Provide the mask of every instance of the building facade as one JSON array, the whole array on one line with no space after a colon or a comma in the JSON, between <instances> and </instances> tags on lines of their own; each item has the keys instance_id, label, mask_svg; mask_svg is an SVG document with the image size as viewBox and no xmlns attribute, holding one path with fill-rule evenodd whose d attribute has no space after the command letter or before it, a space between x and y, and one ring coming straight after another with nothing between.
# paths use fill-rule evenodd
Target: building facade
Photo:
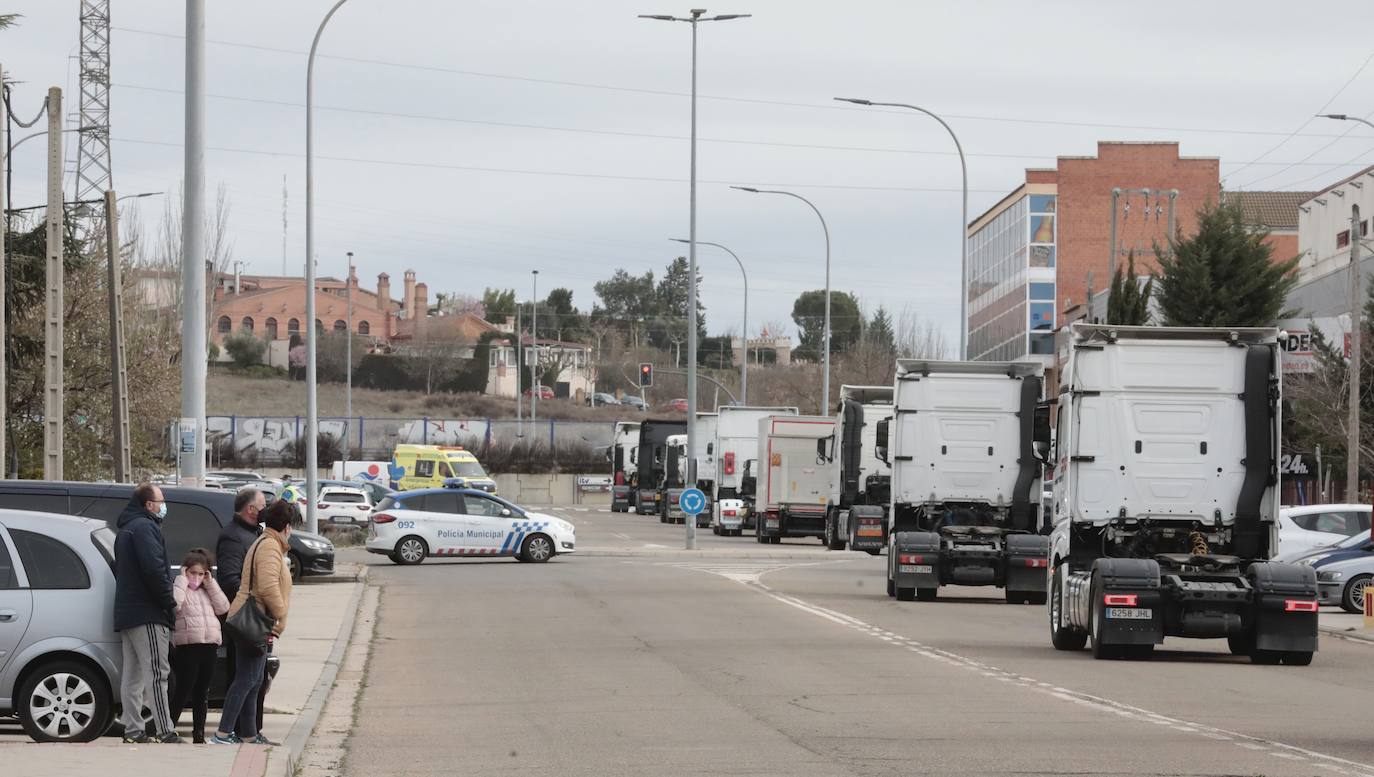
<instances>
[{"instance_id":1,"label":"building facade","mask_svg":"<svg viewBox=\"0 0 1374 777\"><path fill-rule=\"evenodd\" d=\"M559 374L550 386L557 398L571 398L581 402L595 390L596 372L590 345L547 339L533 340L524 334L522 339L527 361L537 353L539 363L546 369L557 365ZM518 385L521 381L513 335L509 341L492 341L489 353L487 395L510 398L530 389L530 385Z\"/></svg>"},{"instance_id":2,"label":"building facade","mask_svg":"<svg viewBox=\"0 0 1374 777\"><path fill-rule=\"evenodd\" d=\"M1344 328L1348 329L1351 248L1356 239L1361 241L1360 260L1362 277L1368 279L1374 271L1374 242L1369 235L1374 217L1374 165L1316 192L1300 205L1298 217L1299 247L1302 255L1299 264L1299 281L1288 297L1289 306L1304 315L1319 318L1347 316ZM1360 226L1352 231L1352 212L1356 207L1360 212ZM1362 303L1369 298L1366 286L1359 291Z\"/></svg>"}]
</instances>

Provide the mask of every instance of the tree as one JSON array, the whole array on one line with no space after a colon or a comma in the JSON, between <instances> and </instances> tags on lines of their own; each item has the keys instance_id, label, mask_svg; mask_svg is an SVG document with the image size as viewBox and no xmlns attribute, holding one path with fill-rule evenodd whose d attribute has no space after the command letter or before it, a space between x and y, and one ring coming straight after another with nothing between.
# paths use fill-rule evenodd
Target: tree
<instances>
[{"instance_id":1,"label":"tree","mask_svg":"<svg viewBox=\"0 0 1374 777\"><path fill-rule=\"evenodd\" d=\"M600 306L605 317L629 333L632 346L637 347L641 344L646 321L657 312L657 298L653 271L647 272L642 276L634 276L622 269L617 269L610 279L594 284L594 290L601 302Z\"/></svg>"},{"instance_id":2,"label":"tree","mask_svg":"<svg viewBox=\"0 0 1374 777\"><path fill-rule=\"evenodd\" d=\"M1108 300L1107 323L1125 326L1143 326L1149 323L1149 301L1153 290L1154 278L1150 277L1142 287L1136 274L1133 251L1128 254L1128 262L1125 268L1118 266L1111 287Z\"/></svg>"},{"instance_id":3,"label":"tree","mask_svg":"<svg viewBox=\"0 0 1374 777\"><path fill-rule=\"evenodd\" d=\"M951 346L946 337L944 331L928 320L923 318L908 304L899 312L895 333L897 355L901 358L930 359L937 360L949 358L955 348Z\"/></svg>"},{"instance_id":4,"label":"tree","mask_svg":"<svg viewBox=\"0 0 1374 777\"><path fill-rule=\"evenodd\" d=\"M165 208L156 233L156 240L151 245L137 240L137 262L141 269L154 271L157 275L152 275L162 287L157 293L160 298L169 301L173 312L179 319L182 301L181 267L182 263L182 238L184 191L184 184L177 198L166 198ZM213 211L204 215L204 231L205 239L204 258L207 273L206 320L213 321L214 287L219 277L226 274L233 260L234 246L229 227L230 205L227 187L222 182L218 187Z\"/></svg>"},{"instance_id":5,"label":"tree","mask_svg":"<svg viewBox=\"0 0 1374 777\"><path fill-rule=\"evenodd\" d=\"M793 352L793 357L800 360L821 361L825 327L825 290L813 290L804 292L794 302L792 318L799 331L799 345ZM830 350L832 354L843 352L859 340L863 334L864 318L856 299L847 292L831 291L831 337Z\"/></svg>"},{"instance_id":6,"label":"tree","mask_svg":"<svg viewBox=\"0 0 1374 777\"><path fill-rule=\"evenodd\" d=\"M580 342L589 336L586 317L573 305L573 291L562 287L551 290L540 308L541 322L548 320L546 331L553 331L555 338L560 340ZM541 324L541 330L545 326Z\"/></svg>"},{"instance_id":7,"label":"tree","mask_svg":"<svg viewBox=\"0 0 1374 777\"><path fill-rule=\"evenodd\" d=\"M735 367L733 359L732 337L727 335L702 338L698 346L698 365L710 369L728 370Z\"/></svg>"},{"instance_id":8,"label":"tree","mask_svg":"<svg viewBox=\"0 0 1374 777\"><path fill-rule=\"evenodd\" d=\"M514 316L516 308L516 297L514 289L498 290L500 289L485 288L481 302L487 321L494 324L505 324Z\"/></svg>"},{"instance_id":9,"label":"tree","mask_svg":"<svg viewBox=\"0 0 1374 777\"><path fill-rule=\"evenodd\" d=\"M1154 292L1164 323L1170 326L1216 326L1220 327L1267 326L1283 316L1285 299L1298 278L1294 273L1299 257L1275 263L1271 261L1272 248L1264 242L1269 232L1247 228L1239 204L1217 204L1207 203L1198 212L1198 231L1193 237L1171 236L1167 252L1159 246L1154 247L1160 268Z\"/></svg>"},{"instance_id":10,"label":"tree","mask_svg":"<svg viewBox=\"0 0 1374 777\"><path fill-rule=\"evenodd\" d=\"M267 347L265 342L249 332L241 331L224 338L224 349L238 368L245 368L262 363L262 359Z\"/></svg>"},{"instance_id":11,"label":"tree","mask_svg":"<svg viewBox=\"0 0 1374 777\"><path fill-rule=\"evenodd\" d=\"M881 354L896 355L896 340L892 320L884 307L880 305L866 328L864 339L867 344L876 349Z\"/></svg>"}]
</instances>

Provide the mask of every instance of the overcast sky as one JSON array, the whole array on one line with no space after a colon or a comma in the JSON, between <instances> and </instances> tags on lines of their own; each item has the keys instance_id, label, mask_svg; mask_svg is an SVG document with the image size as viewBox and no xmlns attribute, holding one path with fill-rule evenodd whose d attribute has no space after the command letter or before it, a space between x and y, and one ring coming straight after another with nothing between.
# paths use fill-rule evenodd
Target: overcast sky
<instances>
[{"instance_id":1,"label":"overcast sky","mask_svg":"<svg viewBox=\"0 0 1374 777\"><path fill-rule=\"evenodd\" d=\"M1097 140L1180 140L1184 155L1219 156L1228 188L1317 188L1374 161L1374 132L1354 124L1308 119L1317 110L1374 115L1374 3L1237 0L1226 2L977 2L738 0L711 13L753 13L754 18L703 25L700 30L698 238L730 245L751 271L751 332L766 320L787 323L797 293L824 285L823 239L815 216L796 199L732 192L728 184L786 187L811 199L830 222L834 289L854 292L867 307L917 311L957 338L960 216L959 165L947 133L922 114L838 105L835 95L915 103L946 116L968 152L971 218L1021 182L1027 166L1052 166L1055 156L1093 154ZM479 295L486 285L529 291L531 270L540 269L540 291L566 285L584 311L594 303L593 284L617 268L658 273L680 248L667 240L688 233L689 27L635 18L637 13L685 13L689 7L655 2L519 0L349 0L325 32L316 69L316 248L323 274L340 275L352 250L365 285L412 267L431 290ZM288 271L300 274L304 259L304 52L331 0L208 2L208 182L229 188L235 256L252 272L282 272L282 186L289 188ZM177 0L112 0L112 120L114 184L118 192L176 191L182 175L184 3ZM11 0L0 7L24 15L19 27L0 33L0 56L21 114L32 115L48 85L63 85L71 112L77 108L78 0ZM739 271L728 257L703 247L699 260L711 333L739 329ZM15 206L42 200L42 144L34 140L15 155ZM162 208L153 200L141 210L153 222Z\"/></svg>"}]
</instances>

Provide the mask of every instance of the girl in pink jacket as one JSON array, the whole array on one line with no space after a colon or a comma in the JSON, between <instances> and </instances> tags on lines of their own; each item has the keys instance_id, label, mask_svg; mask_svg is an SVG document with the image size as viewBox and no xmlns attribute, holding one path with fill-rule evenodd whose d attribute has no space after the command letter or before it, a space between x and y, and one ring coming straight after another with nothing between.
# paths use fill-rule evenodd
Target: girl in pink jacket
<instances>
[{"instance_id":1,"label":"girl in pink jacket","mask_svg":"<svg viewBox=\"0 0 1374 777\"><path fill-rule=\"evenodd\" d=\"M201 547L189 551L181 564L181 573L175 580L173 594L177 607L174 632L171 639L173 672L176 682L171 704L173 722L178 724L181 713L190 702L193 714L193 743L203 744L208 704L208 690L215 666L217 650L222 641L220 617L228 612L230 604L210 572L213 562L209 552Z\"/></svg>"}]
</instances>

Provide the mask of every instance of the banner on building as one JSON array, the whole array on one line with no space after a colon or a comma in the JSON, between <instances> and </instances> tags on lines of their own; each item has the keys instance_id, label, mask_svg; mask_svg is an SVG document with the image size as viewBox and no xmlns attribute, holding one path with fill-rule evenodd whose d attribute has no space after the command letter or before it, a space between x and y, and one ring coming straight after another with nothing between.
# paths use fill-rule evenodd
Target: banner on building
<instances>
[{"instance_id":1,"label":"banner on building","mask_svg":"<svg viewBox=\"0 0 1374 777\"><path fill-rule=\"evenodd\" d=\"M1303 374L1315 372L1318 360L1314 350L1314 339L1313 330L1319 331L1329 343L1343 343L1343 349L1347 357L1349 356L1349 335L1348 316L1334 317L1295 319L1280 320L1276 325L1282 330L1281 343L1283 348L1282 365L1284 374Z\"/></svg>"}]
</instances>

